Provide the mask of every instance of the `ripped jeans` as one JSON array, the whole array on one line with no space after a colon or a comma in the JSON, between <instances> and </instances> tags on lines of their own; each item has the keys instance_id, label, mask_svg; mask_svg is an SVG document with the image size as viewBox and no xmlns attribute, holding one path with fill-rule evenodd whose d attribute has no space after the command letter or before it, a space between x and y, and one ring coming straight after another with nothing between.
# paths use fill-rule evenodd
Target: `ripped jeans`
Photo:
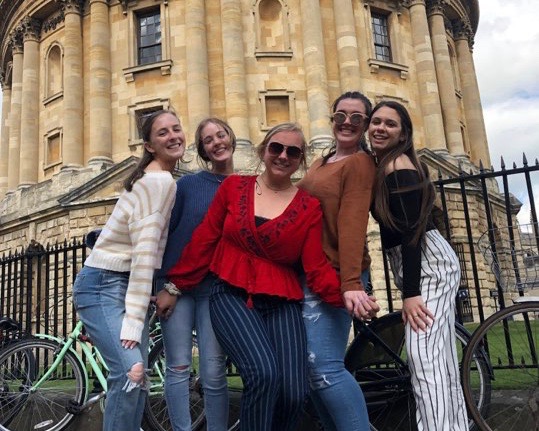
<instances>
[{"instance_id":1,"label":"ripped jeans","mask_svg":"<svg viewBox=\"0 0 539 431\"><path fill-rule=\"evenodd\" d=\"M364 396L358 384L350 373L344 368L344 358L351 326L351 318L346 309L334 307L324 302L308 288L304 287L303 318L307 335L308 367L311 399L318 413L326 431L369 431L370 427Z\"/></svg>"},{"instance_id":2,"label":"ripped jeans","mask_svg":"<svg viewBox=\"0 0 539 431\"><path fill-rule=\"evenodd\" d=\"M85 266L78 274L73 287L73 298L78 316L84 323L86 330L104 358L110 371L107 380L107 394L103 425L103 431L139 431L140 429L147 392L144 384L145 380L144 371L147 366L148 346L148 320L146 320L142 336L142 342L132 349L126 349L121 346L120 333L125 311L125 297L130 273L111 271ZM136 372L131 370L135 364L143 364L142 368ZM130 372L138 378L132 380L127 376Z\"/></svg>"}]
</instances>

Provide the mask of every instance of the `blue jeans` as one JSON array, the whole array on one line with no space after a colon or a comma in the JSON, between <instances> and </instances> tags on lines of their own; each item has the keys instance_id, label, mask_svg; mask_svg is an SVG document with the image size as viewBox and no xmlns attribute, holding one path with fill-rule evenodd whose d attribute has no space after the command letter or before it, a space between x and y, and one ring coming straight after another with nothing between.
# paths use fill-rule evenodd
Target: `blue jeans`
<instances>
[{"instance_id":1,"label":"blue jeans","mask_svg":"<svg viewBox=\"0 0 539 431\"><path fill-rule=\"evenodd\" d=\"M125 311L125 299L130 273L105 270L84 266L77 276L73 288L73 298L78 315L83 322L88 333L105 360L110 372L107 378L107 392L103 426L103 431L139 431L140 429L147 392L144 382L136 384L129 379L128 374L135 363L141 363L147 368L148 344L148 321L144 326L142 337L142 342L132 349L125 349L121 344L120 333Z\"/></svg>"},{"instance_id":2,"label":"blue jeans","mask_svg":"<svg viewBox=\"0 0 539 431\"><path fill-rule=\"evenodd\" d=\"M348 342L351 325L351 317L346 309L334 307L325 303L308 288L304 287L303 317L307 335L308 364L309 370L310 396L323 424L326 431L369 431L370 427L366 405L362 391L354 378L344 367L344 357Z\"/></svg>"},{"instance_id":3,"label":"blue jeans","mask_svg":"<svg viewBox=\"0 0 539 431\"><path fill-rule=\"evenodd\" d=\"M210 300L210 313L216 335L222 346L238 369L243 383L240 418L241 429L251 431L292 431L296 429L307 391L306 341L300 303L268 295L252 295L252 309L247 306L247 293L242 289L235 288L222 281L217 281L212 288Z\"/></svg>"},{"instance_id":4,"label":"blue jeans","mask_svg":"<svg viewBox=\"0 0 539 431\"><path fill-rule=\"evenodd\" d=\"M165 393L169 415L174 431L191 431L191 420L189 410L189 387L190 371L192 360L192 329L196 328L199 356L200 373L204 396L206 427L208 431L227 431L229 406L226 373L226 358L215 336L211 323L209 311L209 298L211 285L216 278L208 276L202 283L192 290L183 293L179 299L172 314L167 320L161 318L161 324L167 360L167 366L165 380Z\"/></svg>"}]
</instances>

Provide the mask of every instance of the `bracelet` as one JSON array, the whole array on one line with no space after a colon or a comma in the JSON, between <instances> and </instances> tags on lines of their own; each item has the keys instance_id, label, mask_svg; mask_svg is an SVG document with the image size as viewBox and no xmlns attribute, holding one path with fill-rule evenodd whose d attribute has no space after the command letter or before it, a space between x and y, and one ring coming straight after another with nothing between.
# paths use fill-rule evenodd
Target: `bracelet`
<instances>
[{"instance_id":1,"label":"bracelet","mask_svg":"<svg viewBox=\"0 0 539 431\"><path fill-rule=\"evenodd\" d=\"M168 282L164 284L164 288L170 295L175 296L181 296L182 294L181 290L179 290L172 282Z\"/></svg>"}]
</instances>

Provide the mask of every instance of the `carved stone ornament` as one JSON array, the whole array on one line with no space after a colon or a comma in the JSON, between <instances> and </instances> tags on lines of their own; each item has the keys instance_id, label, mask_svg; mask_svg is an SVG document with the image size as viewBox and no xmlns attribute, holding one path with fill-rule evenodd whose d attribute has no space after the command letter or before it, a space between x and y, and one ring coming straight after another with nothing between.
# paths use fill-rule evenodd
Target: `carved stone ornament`
<instances>
[{"instance_id":1,"label":"carved stone ornament","mask_svg":"<svg viewBox=\"0 0 539 431\"><path fill-rule=\"evenodd\" d=\"M23 30L21 26L17 26L12 32L10 35L10 42L12 49L13 52L21 53L23 50Z\"/></svg>"},{"instance_id":2,"label":"carved stone ornament","mask_svg":"<svg viewBox=\"0 0 539 431\"><path fill-rule=\"evenodd\" d=\"M444 7L447 1L443 0L427 0L427 15L430 16L434 14L440 14L444 15Z\"/></svg>"},{"instance_id":3,"label":"carved stone ornament","mask_svg":"<svg viewBox=\"0 0 539 431\"><path fill-rule=\"evenodd\" d=\"M42 25L42 30L43 32L47 32L56 29L56 28L60 23L64 21L65 17L63 9L62 11L61 9L58 13L44 21Z\"/></svg>"},{"instance_id":4,"label":"carved stone ornament","mask_svg":"<svg viewBox=\"0 0 539 431\"><path fill-rule=\"evenodd\" d=\"M35 40L39 40L41 31L41 21L35 18L28 16L26 16L21 23L23 30L23 34L24 40L30 39Z\"/></svg>"},{"instance_id":5,"label":"carved stone ornament","mask_svg":"<svg viewBox=\"0 0 539 431\"><path fill-rule=\"evenodd\" d=\"M84 0L56 0L63 6L63 10L66 12L70 12L81 13L83 9L84 4Z\"/></svg>"}]
</instances>

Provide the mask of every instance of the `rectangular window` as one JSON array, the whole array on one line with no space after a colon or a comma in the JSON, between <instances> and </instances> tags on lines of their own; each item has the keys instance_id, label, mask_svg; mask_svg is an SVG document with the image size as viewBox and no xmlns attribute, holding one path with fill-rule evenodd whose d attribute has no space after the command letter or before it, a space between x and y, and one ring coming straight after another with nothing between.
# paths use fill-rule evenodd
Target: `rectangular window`
<instances>
[{"instance_id":1,"label":"rectangular window","mask_svg":"<svg viewBox=\"0 0 539 431\"><path fill-rule=\"evenodd\" d=\"M137 14L138 24L138 64L142 65L162 61L161 28L160 11L157 9L147 12Z\"/></svg>"},{"instance_id":2,"label":"rectangular window","mask_svg":"<svg viewBox=\"0 0 539 431\"><path fill-rule=\"evenodd\" d=\"M374 44L375 54L375 58L382 61L391 62L392 60L390 41L389 39L388 22L387 16L379 14L371 13L372 20L372 24Z\"/></svg>"}]
</instances>

